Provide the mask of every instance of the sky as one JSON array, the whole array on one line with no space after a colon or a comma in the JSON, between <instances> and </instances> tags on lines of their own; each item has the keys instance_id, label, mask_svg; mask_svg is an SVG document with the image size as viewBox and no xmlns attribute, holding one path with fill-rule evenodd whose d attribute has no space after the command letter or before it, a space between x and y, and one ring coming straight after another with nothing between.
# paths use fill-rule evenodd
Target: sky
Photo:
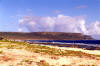
<instances>
[{"instance_id":1,"label":"sky","mask_svg":"<svg viewBox=\"0 0 100 66\"><path fill-rule=\"evenodd\" d=\"M0 31L6 32L10 31L11 32L33 32L40 31L63 32L80 32L85 34L89 34L98 37L96 36L100 35L100 4L100 0L0 0Z\"/></svg>"}]
</instances>

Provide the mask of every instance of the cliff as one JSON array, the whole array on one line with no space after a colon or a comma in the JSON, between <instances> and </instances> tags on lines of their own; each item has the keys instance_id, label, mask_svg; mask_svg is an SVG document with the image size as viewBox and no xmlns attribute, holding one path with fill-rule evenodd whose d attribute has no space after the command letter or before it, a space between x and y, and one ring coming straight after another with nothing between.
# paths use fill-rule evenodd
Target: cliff
<instances>
[{"instance_id":1,"label":"cliff","mask_svg":"<svg viewBox=\"0 0 100 66\"><path fill-rule=\"evenodd\" d=\"M8 39L19 40L91 40L94 39L90 36L81 34L82 33L73 33L59 32L0 32L0 37Z\"/></svg>"}]
</instances>

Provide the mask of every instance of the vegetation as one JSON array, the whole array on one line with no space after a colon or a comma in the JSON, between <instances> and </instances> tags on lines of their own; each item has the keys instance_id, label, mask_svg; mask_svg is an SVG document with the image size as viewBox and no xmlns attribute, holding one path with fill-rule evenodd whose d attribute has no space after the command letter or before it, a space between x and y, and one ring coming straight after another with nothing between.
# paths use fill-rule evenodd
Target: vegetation
<instances>
[{"instance_id":1,"label":"vegetation","mask_svg":"<svg viewBox=\"0 0 100 66\"><path fill-rule=\"evenodd\" d=\"M41 45L31 44L31 45L25 42L9 41L7 40L0 40L0 48L7 47L5 48L12 49L24 49L28 51L38 53L42 53L51 55L62 56L75 56L84 57L82 56L87 57L93 57L91 56L95 57L93 56L97 57L100 57L100 55L95 55L89 54L79 51L65 50L58 49L54 48L49 48L51 47ZM0 54L2 52L1 50Z\"/></svg>"},{"instance_id":2,"label":"vegetation","mask_svg":"<svg viewBox=\"0 0 100 66\"><path fill-rule=\"evenodd\" d=\"M0 54L3 53L2 49L1 51L0 49Z\"/></svg>"},{"instance_id":3,"label":"vegetation","mask_svg":"<svg viewBox=\"0 0 100 66\"><path fill-rule=\"evenodd\" d=\"M80 58L84 57L89 58L93 58L100 57L100 55L95 55L89 54L79 51L65 50L58 49L49 47L47 46L35 44L29 44L25 42L10 41L6 40L0 40L0 48L4 48L7 48L8 50L11 49L9 50L14 49L19 49L17 50L22 49L32 52L30 53L39 53L45 55L50 55L50 58L56 60L58 60L60 55L60 57L67 56L71 56L76 57L76 56ZM50 65L49 64L46 60L35 61L31 58L24 58L16 64L18 65L16 66L25 66L23 65L30 66L32 63L34 65L35 64L39 66L52 66ZM9 59L13 59L11 58L10 57L5 55L4 57L3 55L4 60L2 61L8 61ZM6 54L4 52L6 51L2 52L4 51L1 49L0 52L0 54ZM85 65L88 66L96 66L94 65ZM69 65L61 65L64 66L71 66ZM10 64L10 66L15 66L12 64ZM86 66L84 65L79 65L82 66Z\"/></svg>"}]
</instances>

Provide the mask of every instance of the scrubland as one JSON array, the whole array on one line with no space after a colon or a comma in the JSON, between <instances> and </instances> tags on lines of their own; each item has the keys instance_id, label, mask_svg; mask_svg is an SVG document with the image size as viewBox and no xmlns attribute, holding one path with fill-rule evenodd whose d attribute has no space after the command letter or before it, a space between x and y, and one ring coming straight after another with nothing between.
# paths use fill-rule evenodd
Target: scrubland
<instances>
[{"instance_id":1,"label":"scrubland","mask_svg":"<svg viewBox=\"0 0 100 66\"><path fill-rule=\"evenodd\" d=\"M1 40L0 43L0 66L100 66L100 50L85 50L77 48L73 48L61 47L53 46L49 46L34 44L29 44L25 42L17 42L13 41Z\"/></svg>"}]
</instances>

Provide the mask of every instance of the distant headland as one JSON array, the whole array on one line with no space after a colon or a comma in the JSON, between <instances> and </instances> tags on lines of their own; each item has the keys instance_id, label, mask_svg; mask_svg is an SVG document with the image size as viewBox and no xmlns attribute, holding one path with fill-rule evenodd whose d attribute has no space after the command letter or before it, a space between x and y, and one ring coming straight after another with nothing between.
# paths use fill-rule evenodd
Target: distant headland
<instances>
[{"instance_id":1,"label":"distant headland","mask_svg":"<svg viewBox=\"0 0 100 66\"><path fill-rule=\"evenodd\" d=\"M88 35L84 35L80 33L74 33L60 32L0 32L0 37L7 39L14 40L93 40L93 38L92 37Z\"/></svg>"}]
</instances>

